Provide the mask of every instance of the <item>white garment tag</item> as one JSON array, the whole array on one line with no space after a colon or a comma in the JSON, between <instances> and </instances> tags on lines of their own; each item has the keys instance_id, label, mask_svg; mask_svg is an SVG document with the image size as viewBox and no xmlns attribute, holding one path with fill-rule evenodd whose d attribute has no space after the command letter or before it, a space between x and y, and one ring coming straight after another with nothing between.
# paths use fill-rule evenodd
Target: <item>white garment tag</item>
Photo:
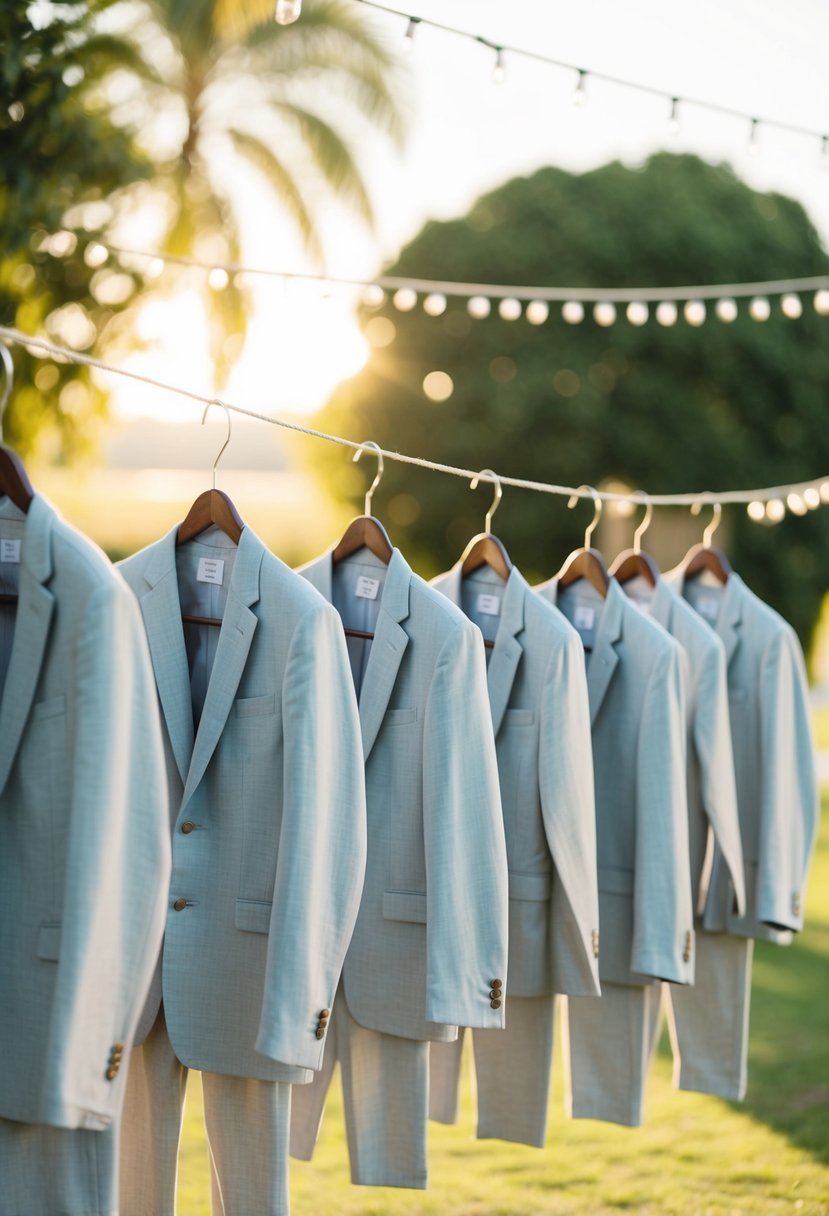
<instances>
[{"instance_id":1,"label":"white garment tag","mask_svg":"<svg viewBox=\"0 0 829 1216\"><path fill-rule=\"evenodd\" d=\"M0 562L10 564L20 564L21 539L2 539L0 542Z\"/></svg>"},{"instance_id":2,"label":"white garment tag","mask_svg":"<svg viewBox=\"0 0 829 1216\"><path fill-rule=\"evenodd\" d=\"M499 616L500 612L500 600L498 596L484 593L480 593L477 598L476 605L476 610L482 614L492 616Z\"/></svg>"},{"instance_id":3,"label":"white garment tag","mask_svg":"<svg viewBox=\"0 0 829 1216\"><path fill-rule=\"evenodd\" d=\"M576 605L574 611L574 625L577 630L582 631L590 631L594 628L595 616L595 609L588 606Z\"/></svg>"},{"instance_id":4,"label":"white garment tag","mask_svg":"<svg viewBox=\"0 0 829 1216\"><path fill-rule=\"evenodd\" d=\"M224 570L225 563L223 559L213 559L201 558L199 561L197 575L197 581L221 586L223 582Z\"/></svg>"},{"instance_id":5,"label":"white garment tag","mask_svg":"<svg viewBox=\"0 0 829 1216\"><path fill-rule=\"evenodd\" d=\"M370 578L366 576L359 576L357 582L355 593L355 597L374 601L377 597L380 585L380 580Z\"/></svg>"},{"instance_id":6,"label":"white garment tag","mask_svg":"<svg viewBox=\"0 0 829 1216\"><path fill-rule=\"evenodd\" d=\"M720 605L718 599L711 597L700 597L697 601L697 610L704 618L711 622L715 622L718 618Z\"/></svg>"}]
</instances>

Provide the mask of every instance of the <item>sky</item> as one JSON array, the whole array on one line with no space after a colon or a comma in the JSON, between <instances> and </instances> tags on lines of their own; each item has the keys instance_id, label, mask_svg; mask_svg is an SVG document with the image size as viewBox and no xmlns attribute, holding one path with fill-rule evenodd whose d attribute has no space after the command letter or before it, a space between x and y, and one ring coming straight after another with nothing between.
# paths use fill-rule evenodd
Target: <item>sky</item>
<instances>
[{"instance_id":1,"label":"sky","mask_svg":"<svg viewBox=\"0 0 829 1216\"><path fill-rule=\"evenodd\" d=\"M615 158L635 165L657 150L691 151L713 162L727 161L753 189L780 191L802 201L829 249L829 155L821 156L821 141L760 126L754 155L749 148L749 122L680 105L680 133L669 134L669 102L587 77L586 105L574 106L575 73L504 54L504 81L493 81L494 54L488 47L419 24L409 54L404 54L406 19L365 9L367 18L404 62L409 136L401 154L382 139L360 132L360 159L377 214L376 232L368 234L334 204L322 212L328 275L368 279L380 273L428 219L462 215L481 193L548 163L581 173ZM699 0L693 5L665 0L586 0L565 5L556 0L411 0L405 12L453 25L501 45L525 47L568 63L662 89L670 96L701 98L750 113L829 133L828 0L753 0ZM156 303L146 310L139 325L151 351L130 357L129 366L271 414L304 414L321 406L336 383L360 369L368 350L353 318L353 292L257 280L247 343L226 385L212 386L196 288L180 294L173 304ZM296 239L256 180L239 172L237 199L242 216L243 258L246 264L302 273L312 270ZM194 404L119 383L114 404L123 418L143 414L175 420L194 418Z\"/></svg>"}]
</instances>

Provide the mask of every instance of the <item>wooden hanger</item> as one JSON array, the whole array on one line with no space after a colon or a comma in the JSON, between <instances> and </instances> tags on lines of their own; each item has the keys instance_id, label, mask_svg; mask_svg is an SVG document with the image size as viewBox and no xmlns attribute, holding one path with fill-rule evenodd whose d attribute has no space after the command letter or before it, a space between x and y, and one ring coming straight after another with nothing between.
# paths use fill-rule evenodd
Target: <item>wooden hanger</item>
<instances>
[{"instance_id":1,"label":"wooden hanger","mask_svg":"<svg viewBox=\"0 0 829 1216\"><path fill-rule=\"evenodd\" d=\"M478 486L480 479L486 475L492 478L494 489L494 498L485 518L485 530L472 538L467 545L460 559L462 577L485 565L490 567L505 583L513 567L508 553L502 541L491 532L491 520L500 504L503 495L500 480L492 470L484 469L471 480L470 488L474 490ZM492 640L484 639L485 648L491 648L495 645Z\"/></svg>"},{"instance_id":2,"label":"wooden hanger","mask_svg":"<svg viewBox=\"0 0 829 1216\"><path fill-rule=\"evenodd\" d=\"M579 488L588 490L594 502L594 517L585 532L584 546L570 553L558 573L557 577L559 588L564 589L582 578L589 582L602 597L606 597L609 585L609 575L603 557L599 551L590 547L590 539L599 521L602 511L602 499L592 487L585 485ZM568 501L568 508L573 508L579 500L579 496L574 494Z\"/></svg>"},{"instance_id":3,"label":"wooden hanger","mask_svg":"<svg viewBox=\"0 0 829 1216\"><path fill-rule=\"evenodd\" d=\"M6 496L26 515L33 497L34 491L20 457L11 449L0 443L0 496ZM2 439L2 420L13 388L14 368L12 357L7 347L0 342L0 356L5 372L5 381L2 396L0 400L0 439ZM0 593L0 604L15 605L18 601L18 595L10 593Z\"/></svg>"},{"instance_id":4,"label":"wooden hanger","mask_svg":"<svg viewBox=\"0 0 829 1216\"><path fill-rule=\"evenodd\" d=\"M216 488L216 471L219 460L230 442L231 432L231 413L222 401L216 400L205 407L202 419L203 426L211 404L219 405L224 409L227 421L227 436L212 465L213 487L201 493L195 500L178 529L176 540L177 547L193 539L212 526L217 526L237 545L245 525L228 495ZM186 623L221 627L223 619L182 613L182 621Z\"/></svg>"},{"instance_id":5,"label":"wooden hanger","mask_svg":"<svg viewBox=\"0 0 829 1216\"><path fill-rule=\"evenodd\" d=\"M377 456L378 466L376 475L365 495L364 514L356 517L349 523L342 537L332 551L332 564L337 564L362 548L366 548L387 566L393 554L393 545L383 524L371 514L371 506L373 495L379 484L383 474L384 464L382 452L374 441L366 441L355 451L352 461L357 462L365 450L373 450ZM374 638L375 633L343 627L346 636L369 640Z\"/></svg>"},{"instance_id":6,"label":"wooden hanger","mask_svg":"<svg viewBox=\"0 0 829 1216\"><path fill-rule=\"evenodd\" d=\"M687 553L681 564L686 579L696 577L704 571L711 572L724 586L733 570L728 559L722 551L712 545L712 538L721 521L722 508L720 503L716 502L713 505L713 517L704 531L702 543L694 545ZM693 515L700 514L703 503L694 503L691 509Z\"/></svg>"},{"instance_id":7,"label":"wooden hanger","mask_svg":"<svg viewBox=\"0 0 829 1216\"><path fill-rule=\"evenodd\" d=\"M643 500L646 506L645 516L634 532L633 547L620 553L611 566L609 572L621 585L638 576L643 577L651 587L655 587L660 575L659 569L651 556L641 551L641 539L651 522L653 511L653 503L644 495Z\"/></svg>"}]
</instances>

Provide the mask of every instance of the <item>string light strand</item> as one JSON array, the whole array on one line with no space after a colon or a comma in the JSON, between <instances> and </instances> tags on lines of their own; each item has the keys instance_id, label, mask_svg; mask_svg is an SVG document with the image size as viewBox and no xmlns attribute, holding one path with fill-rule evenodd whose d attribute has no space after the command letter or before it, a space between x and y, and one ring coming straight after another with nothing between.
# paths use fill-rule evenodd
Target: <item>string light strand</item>
<instances>
[{"instance_id":1,"label":"string light strand","mask_svg":"<svg viewBox=\"0 0 829 1216\"><path fill-rule=\"evenodd\" d=\"M218 403L235 413L298 433L342 446L354 451L363 449L364 444L265 413L261 413L217 397L210 397L129 369L112 365L93 357L23 333L11 327L0 326L0 339L36 354L44 353L66 361L124 377L202 404ZM784 515L787 507L796 514L805 514L810 508L829 503L829 472L825 476L791 484L747 490L711 491L665 495L646 494L653 506L694 506L698 504L739 504L751 507L755 504L779 504ZM500 485L558 496L590 499L597 493L603 501L642 504L642 490L627 493L604 490L594 490L497 475ZM386 459L469 480L478 475L482 481L493 481L485 473L429 460L388 449L378 449ZM749 510L750 518L755 519L756 514Z\"/></svg>"}]
</instances>

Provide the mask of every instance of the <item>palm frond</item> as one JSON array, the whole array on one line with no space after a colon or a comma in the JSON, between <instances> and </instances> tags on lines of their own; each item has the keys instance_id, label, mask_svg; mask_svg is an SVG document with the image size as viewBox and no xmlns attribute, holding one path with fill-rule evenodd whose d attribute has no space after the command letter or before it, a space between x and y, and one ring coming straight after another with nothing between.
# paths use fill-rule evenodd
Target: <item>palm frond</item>
<instances>
[{"instance_id":1,"label":"palm frond","mask_svg":"<svg viewBox=\"0 0 829 1216\"><path fill-rule=\"evenodd\" d=\"M164 86L164 80L155 67L145 56L139 48L125 38L103 33L98 33L86 38L74 51L71 58L83 69L85 85L97 84L116 69L125 70L146 83L157 87Z\"/></svg>"},{"instance_id":2,"label":"palm frond","mask_svg":"<svg viewBox=\"0 0 829 1216\"><path fill-rule=\"evenodd\" d=\"M317 115L299 106L286 102L278 102L276 107L297 129L322 175L333 190L350 201L359 215L369 226L374 222L373 210L366 187L350 149L335 129Z\"/></svg>"},{"instance_id":3,"label":"palm frond","mask_svg":"<svg viewBox=\"0 0 829 1216\"><path fill-rule=\"evenodd\" d=\"M310 212L293 176L276 154L259 139L247 132L234 128L229 128L226 133L230 138L237 153L245 159L265 178L299 229L306 249L311 256L321 265L323 259L322 250Z\"/></svg>"}]
</instances>

